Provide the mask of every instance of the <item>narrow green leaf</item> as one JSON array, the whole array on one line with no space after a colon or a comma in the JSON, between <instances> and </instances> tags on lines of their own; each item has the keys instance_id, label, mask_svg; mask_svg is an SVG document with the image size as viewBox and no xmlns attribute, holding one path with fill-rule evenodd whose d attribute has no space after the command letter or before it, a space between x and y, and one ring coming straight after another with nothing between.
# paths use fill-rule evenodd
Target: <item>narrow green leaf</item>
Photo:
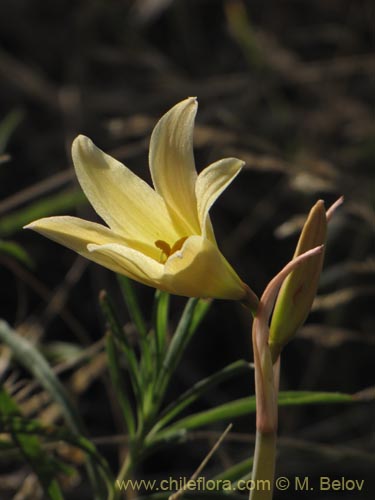
<instances>
[{"instance_id":1,"label":"narrow green leaf","mask_svg":"<svg viewBox=\"0 0 375 500\"><path fill-rule=\"evenodd\" d=\"M154 342L150 342L150 338L148 334L148 330L132 284L132 280L122 275L117 275L120 286L130 317L136 328L139 335L140 356L139 375L140 390L142 403L138 408L138 413L141 419L146 414L152 413L152 387L155 375L153 370L154 364L154 357L153 346Z\"/></svg>"},{"instance_id":2,"label":"narrow green leaf","mask_svg":"<svg viewBox=\"0 0 375 500\"><path fill-rule=\"evenodd\" d=\"M242 359L227 366L221 370L206 378L198 382L167 407L162 413L158 421L150 433L155 433L164 426L184 409L190 405L208 391L222 382L250 370L250 364Z\"/></svg>"},{"instance_id":3,"label":"narrow green leaf","mask_svg":"<svg viewBox=\"0 0 375 500\"><path fill-rule=\"evenodd\" d=\"M28 253L18 243L11 241L0 240L0 252L7 255L11 257L30 268L34 268L34 264Z\"/></svg>"},{"instance_id":4,"label":"narrow green leaf","mask_svg":"<svg viewBox=\"0 0 375 500\"><path fill-rule=\"evenodd\" d=\"M9 416L0 414L0 431L4 433L10 433L14 432L19 434L30 435L38 435L50 442L56 442L63 441L79 448L89 455L96 464L105 477L109 478L111 475L107 462L97 451L94 445L88 439L81 435L76 434L63 427L51 425L42 425L39 421L16 416ZM110 483L113 487L113 478Z\"/></svg>"},{"instance_id":5,"label":"narrow green leaf","mask_svg":"<svg viewBox=\"0 0 375 500\"><path fill-rule=\"evenodd\" d=\"M279 394L279 406L288 406L312 404L326 404L347 403L351 403L355 402L355 398L350 394L335 392L326 392L304 391L281 391Z\"/></svg>"},{"instance_id":6,"label":"narrow green leaf","mask_svg":"<svg viewBox=\"0 0 375 500\"><path fill-rule=\"evenodd\" d=\"M128 367L130 378L131 376L133 391L138 401L141 401L141 393L138 362L133 349L129 343L118 318L117 313L109 295L108 295L106 291L101 291L99 298L100 305L104 316L108 324L108 326L120 348L124 354Z\"/></svg>"},{"instance_id":7,"label":"narrow green leaf","mask_svg":"<svg viewBox=\"0 0 375 500\"><path fill-rule=\"evenodd\" d=\"M132 284L130 279L126 277L121 275L117 275L121 290L129 313L131 318L135 325L141 337L141 339L147 337L147 330L146 323L144 319Z\"/></svg>"},{"instance_id":8,"label":"narrow green leaf","mask_svg":"<svg viewBox=\"0 0 375 500\"><path fill-rule=\"evenodd\" d=\"M244 460L230 467L221 473L214 476L212 480L219 481L226 481L228 480L234 483L241 479L245 476L251 471L253 463L253 457ZM233 484L233 488L235 488L235 484Z\"/></svg>"},{"instance_id":9,"label":"narrow green leaf","mask_svg":"<svg viewBox=\"0 0 375 500\"><path fill-rule=\"evenodd\" d=\"M179 363L183 353L204 314L205 309L201 306L204 301L196 298L190 298L187 303L171 341L163 362L158 380L156 385L157 397L156 399L161 400L171 377L174 372L176 367Z\"/></svg>"},{"instance_id":10,"label":"narrow green leaf","mask_svg":"<svg viewBox=\"0 0 375 500\"><path fill-rule=\"evenodd\" d=\"M221 421L227 421L236 418L254 413L256 408L255 403L255 396L235 400L216 407L184 418L174 423L158 435L183 429L188 430ZM350 394L323 392L295 391L286 391L279 394L279 406L285 406L317 404L352 403L356 401Z\"/></svg>"},{"instance_id":11,"label":"narrow green leaf","mask_svg":"<svg viewBox=\"0 0 375 500\"><path fill-rule=\"evenodd\" d=\"M157 410L157 406L155 404L155 389L154 389L156 378L156 367L157 363L156 354L155 335L153 331L151 330L142 346L140 365L141 380L142 404L140 408L142 416L142 418L150 422Z\"/></svg>"},{"instance_id":12,"label":"narrow green leaf","mask_svg":"<svg viewBox=\"0 0 375 500\"><path fill-rule=\"evenodd\" d=\"M64 470L63 465L56 459L45 452L42 447L37 436L32 434L23 434L12 429L11 434L15 443L17 444L24 457L31 466L38 478L44 490L46 496L52 500L62 500L63 498L59 485L56 479L57 474ZM20 411L17 405L4 389L0 387L0 414L7 417L20 416Z\"/></svg>"},{"instance_id":13,"label":"narrow green leaf","mask_svg":"<svg viewBox=\"0 0 375 500\"><path fill-rule=\"evenodd\" d=\"M79 415L69 398L63 386L45 359L34 345L14 331L5 321L0 320L0 340L4 342L11 350L14 356L24 368L28 370L40 383L41 385L59 405L62 413L66 421L72 432L78 436L84 435L85 431ZM98 479L98 472L95 465L90 460L86 465L88 474L92 485L95 498L100 498L102 489ZM112 478L105 477L107 484L111 484Z\"/></svg>"},{"instance_id":14,"label":"narrow green leaf","mask_svg":"<svg viewBox=\"0 0 375 500\"><path fill-rule=\"evenodd\" d=\"M252 20L248 13L246 6L246 2L233 2L226 5L226 10L228 27L228 31L243 53L245 59L253 72L260 71L267 67L268 61L256 35Z\"/></svg>"},{"instance_id":15,"label":"narrow green leaf","mask_svg":"<svg viewBox=\"0 0 375 500\"><path fill-rule=\"evenodd\" d=\"M52 341L47 344L39 346L42 353L50 363L67 363L72 364L81 360L82 360L85 354L85 350L78 344L70 342L62 341ZM88 354L86 359L89 358Z\"/></svg>"},{"instance_id":16,"label":"narrow green leaf","mask_svg":"<svg viewBox=\"0 0 375 500\"><path fill-rule=\"evenodd\" d=\"M0 123L0 154L3 154L5 151L10 138L17 127L22 120L24 116L24 112L18 109L14 109L9 113L3 119Z\"/></svg>"},{"instance_id":17,"label":"narrow green leaf","mask_svg":"<svg viewBox=\"0 0 375 500\"><path fill-rule=\"evenodd\" d=\"M13 354L24 367L33 374L33 375L60 406L67 423L72 430L77 433L82 433L82 423L79 414L71 402L63 386L53 372L51 368L35 346L12 329L2 320L0 320L0 338L11 350Z\"/></svg>"},{"instance_id":18,"label":"narrow green leaf","mask_svg":"<svg viewBox=\"0 0 375 500\"><path fill-rule=\"evenodd\" d=\"M21 209L1 218L0 223L0 236L8 236L19 230L25 225L34 220L44 217L62 213L85 203L87 203L87 199L81 191L77 189L69 189L49 197L44 197L43 199L31 204L26 207Z\"/></svg>"},{"instance_id":19,"label":"narrow green leaf","mask_svg":"<svg viewBox=\"0 0 375 500\"><path fill-rule=\"evenodd\" d=\"M155 339L156 350L157 364L157 371L159 371L166 346L167 340L170 296L168 293L158 290L157 290L155 294L155 307L153 325L154 323Z\"/></svg>"},{"instance_id":20,"label":"narrow green leaf","mask_svg":"<svg viewBox=\"0 0 375 500\"><path fill-rule=\"evenodd\" d=\"M8 464L11 462L17 462L24 465L25 458L21 451L19 447L16 442L9 440L0 441L0 464ZM56 460L56 468L58 469L59 473L71 477L75 476L77 474L77 470L75 466L71 465L61 461L57 461L53 456L53 460ZM53 448L47 447L42 441L40 444L46 452Z\"/></svg>"},{"instance_id":21,"label":"narrow green leaf","mask_svg":"<svg viewBox=\"0 0 375 500\"><path fill-rule=\"evenodd\" d=\"M193 313L193 317L191 323L189 327L189 334L190 336L194 334L202 321L206 315L210 308L212 303L212 299L199 299Z\"/></svg>"},{"instance_id":22,"label":"narrow green leaf","mask_svg":"<svg viewBox=\"0 0 375 500\"><path fill-rule=\"evenodd\" d=\"M112 384L124 418L129 435L133 436L135 432L135 423L132 409L126 394L126 388L120 365L119 353L111 333L106 334L106 350L108 358L108 363Z\"/></svg>"}]
</instances>

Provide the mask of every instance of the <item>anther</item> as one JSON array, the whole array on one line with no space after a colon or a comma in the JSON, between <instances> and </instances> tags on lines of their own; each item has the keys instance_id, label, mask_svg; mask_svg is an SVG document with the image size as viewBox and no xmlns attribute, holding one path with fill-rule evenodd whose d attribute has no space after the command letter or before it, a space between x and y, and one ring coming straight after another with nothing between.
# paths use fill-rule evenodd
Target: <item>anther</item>
<instances>
[{"instance_id":1,"label":"anther","mask_svg":"<svg viewBox=\"0 0 375 500\"><path fill-rule=\"evenodd\" d=\"M154 245L162 251L160 259L160 262L165 263L167 260L169 256L170 256L181 249L188 236L186 236L181 238L174 243L172 247L166 242L163 240L159 240L155 241Z\"/></svg>"}]
</instances>

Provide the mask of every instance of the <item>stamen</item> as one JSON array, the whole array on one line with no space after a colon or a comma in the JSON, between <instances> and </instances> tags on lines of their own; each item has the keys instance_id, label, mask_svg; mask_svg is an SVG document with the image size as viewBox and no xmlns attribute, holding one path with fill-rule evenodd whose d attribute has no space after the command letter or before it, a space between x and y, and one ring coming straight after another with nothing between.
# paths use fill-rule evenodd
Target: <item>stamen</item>
<instances>
[{"instance_id":1,"label":"stamen","mask_svg":"<svg viewBox=\"0 0 375 500\"><path fill-rule=\"evenodd\" d=\"M188 236L185 236L176 241L173 245L171 249L171 247L168 243L163 240L158 240L154 243L157 248L161 249L162 252L160 258L160 262L164 264L167 260L169 256L170 256L176 252L181 249Z\"/></svg>"},{"instance_id":2,"label":"stamen","mask_svg":"<svg viewBox=\"0 0 375 500\"><path fill-rule=\"evenodd\" d=\"M155 246L161 250L160 262L164 264L167 260L171 252L171 248L169 244L166 242L162 240L159 240L155 241Z\"/></svg>"},{"instance_id":3,"label":"stamen","mask_svg":"<svg viewBox=\"0 0 375 500\"><path fill-rule=\"evenodd\" d=\"M176 241L173 246L170 252L170 256L171 255L177 251L181 249L184 243L188 237L189 236L185 236Z\"/></svg>"},{"instance_id":4,"label":"stamen","mask_svg":"<svg viewBox=\"0 0 375 500\"><path fill-rule=\"evenodd\" d=\"M160 249L161 249L164 254L168 256L169 256L171 252L171 248L169 244L166 242L162 240L158 240L156 241L155 242L155 246Z\"/></svg>"}]
</instances>

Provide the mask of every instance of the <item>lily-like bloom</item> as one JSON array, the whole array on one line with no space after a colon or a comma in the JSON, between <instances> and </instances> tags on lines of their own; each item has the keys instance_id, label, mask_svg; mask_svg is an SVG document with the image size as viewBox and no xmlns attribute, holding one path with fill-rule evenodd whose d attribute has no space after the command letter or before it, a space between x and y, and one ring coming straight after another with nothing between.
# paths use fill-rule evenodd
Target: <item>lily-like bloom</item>
<instances>
[{"instance_id":1,"label":"lily-like bloom","mask_svg":"<svg viewBox=\"0 0 375 500\"><path fill-rule=\"evenodd\" d=\"M26 226L105 267L142 283L177 295L242 300L255 303L253 295L218 249L210 219L209 211L214 202L241 170L243 162L234 158L222 159L208 166L198 175L195 168L193 152L193 131L197 105L196 98L189 98L176 105L160 119L152 133L149 154L149 163L154 189L121 163L97 148L89 138L81 135L74 140L72 147L72 156L78 181L95 210L109 227L70 216L49 217L38 220Z\"/></svg>"}]
</instances>

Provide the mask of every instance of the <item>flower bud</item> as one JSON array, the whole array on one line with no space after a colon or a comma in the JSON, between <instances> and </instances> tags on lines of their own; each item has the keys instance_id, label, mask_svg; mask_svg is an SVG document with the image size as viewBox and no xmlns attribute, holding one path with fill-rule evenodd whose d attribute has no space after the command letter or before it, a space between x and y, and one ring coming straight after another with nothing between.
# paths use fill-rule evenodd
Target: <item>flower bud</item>
<instances>
[{"instance_id":1,"label":"flower bud","mask_svg":"<svg viewBox=\"0 0 375 500\"><path fill-rule=\"evenodd\" d=\"M283 283L277 298L270 326L269 346L271 351L272 361L275 362L283 348L293 337L298 329L304 322L310 311L317 289L324 258L324 251L308 259L290 273ZM319 200L312 208L302 230L295 253L294 258L313 248L325 243L327 231L327 218L323 200Z\"/></svg>"}]
</instances>

